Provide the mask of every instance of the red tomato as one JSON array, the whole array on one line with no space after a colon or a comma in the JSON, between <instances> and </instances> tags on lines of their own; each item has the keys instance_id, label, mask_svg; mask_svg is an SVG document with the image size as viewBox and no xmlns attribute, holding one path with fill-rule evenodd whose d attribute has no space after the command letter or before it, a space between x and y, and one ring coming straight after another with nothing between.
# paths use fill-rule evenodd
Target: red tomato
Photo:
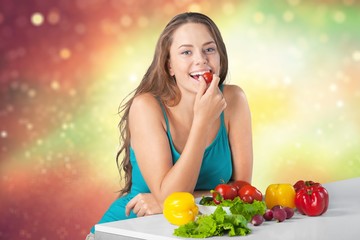
<instances>
[{"instance_id":1,"label":"red tomato","mask_svg":"<svg viewBox=\"0 0 360 240\"><path fill-rule=\"evenodd\" d=\"M208 72L205 72L203 75L204 78L207 84L211 83L211 82L213 78L213 77L212 73Z\"/></svg>"},{"instance_id":2,"label":"red tomato","mask_svg":"<svg viewBox=\"0 0 360 240\"><path fill-rule=\"evenodd\" d=\"M226 199L233 200L236 196L237 198L237 189L232 186L228 184L221 184L217 185L212 194L213 195L213 199L216 204L218 204L220 203L222 199ZM220 195L221 197L218 196Z\"/></svg>"},{"instance_id":3,"label":"red tomato","mask_svg":"<svg viewBox=\"0 0 360 240\"><path fill-rule=\"evenodd\" d=\"M254 200L252 196L250 195L243 195L245 196L241 197L241 200L247 203L253 203Z\"/></svg>"},{"instance_id":4,"label":"red tomato","mask_svg":"<svg viewBox=\"0 0 360 240\"><path fill-rule=\"evenodd\" d=\"M244 185L238 192L238 194L241 200L242 199L244 202L251 203L255 200L260 201L264 200L263 199L263 196L261 192L255 187L251 185Z\"/></svg>"},{"instance_id":5,"label":"red tomato","mask_svg":"<svg viewBox=\"0 0 360 240\"><path fill-rule=\"evenodd\" d=\"M249 185L251 184L247 182L242 180L238 180L231 183L231 185L235 187L237 190L238 192L243 186L247 185Z\"/></svg>"}]
</instances>

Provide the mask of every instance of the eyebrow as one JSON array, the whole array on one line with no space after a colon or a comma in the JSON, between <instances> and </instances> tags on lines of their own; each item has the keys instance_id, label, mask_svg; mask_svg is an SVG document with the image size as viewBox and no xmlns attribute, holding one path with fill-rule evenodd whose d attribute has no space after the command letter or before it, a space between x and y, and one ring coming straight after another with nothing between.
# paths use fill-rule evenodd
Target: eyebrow
<instances>
[{"instance_id":1,"label":"eyebrow","mask_svg":"<svg viewBox=\"0 0 360 240\"><path fill-rule=\"evenodd\" d=\"M193 47L193 45L191 44L183 44L179 46L178 49L182 48L183 47ZM215 44L215 42L214 41L210 41L203 44L203 46L205 46L211 44Z\"/></svg>"}]
</instances>

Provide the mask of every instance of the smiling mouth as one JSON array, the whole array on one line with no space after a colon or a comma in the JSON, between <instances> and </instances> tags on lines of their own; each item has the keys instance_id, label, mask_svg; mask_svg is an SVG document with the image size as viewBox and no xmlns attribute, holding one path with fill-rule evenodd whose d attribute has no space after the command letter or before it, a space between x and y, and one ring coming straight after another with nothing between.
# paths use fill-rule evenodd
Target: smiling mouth
<instances>
[{"instance_id":1,"label":"smiling mouth","mask_svg":"<svg viewBox=\"0 0 360 240\"><path fill-rule=\"evenodd\" d=\"M197 80L199 80L199 78L201 75L202 77L204 73L208 72L212 73L212 72L210 69L209 71L205 71L193 73L189 74L191 77Z\"/></svg>"}]
</instances>

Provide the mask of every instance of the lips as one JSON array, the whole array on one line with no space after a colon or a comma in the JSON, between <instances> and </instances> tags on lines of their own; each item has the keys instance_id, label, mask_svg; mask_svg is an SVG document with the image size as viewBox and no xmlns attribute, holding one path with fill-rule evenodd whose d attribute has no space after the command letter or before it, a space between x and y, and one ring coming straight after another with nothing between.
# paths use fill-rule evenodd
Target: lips
<instances>
[{"instance_id":1,"label":"lips","mask_svg":"<svg viewBox=\"0 0 360 240\"><path fill-rule=\"evenodd\" d=\"M209 70L204 70L206 71L199 71L190 73L189 75L193 78L197 80L200 79L198 78L204 74L204 73L209 72L211 73L213 71Z\"/></svg>"}]
</instances>

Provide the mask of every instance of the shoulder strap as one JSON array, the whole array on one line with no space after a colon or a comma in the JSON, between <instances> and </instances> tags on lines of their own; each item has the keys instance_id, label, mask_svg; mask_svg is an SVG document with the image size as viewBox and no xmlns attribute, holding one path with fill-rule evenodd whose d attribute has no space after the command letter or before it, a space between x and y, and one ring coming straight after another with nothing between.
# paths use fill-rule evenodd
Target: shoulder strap
<instances>
[{"instance_id":1,"label":"shoulder strap","mask_svg":"<svg viewBox=\"0 0 360 240\"><path fill-rule=\"evenodd\" d=\"M224 112L225 111L222 111L220 117L221 121L221 125L224 127L225 127ZM219 87L221 91L222 92L223 92L224 84L221 84Z\"/></svg>"},{"instance_id":2,"label":"shoulder strap","mask_svg":"<svg viewBox=\"0 0 360 240\"><path fill-rule=\"evenodd\" d=\"M169 125L168 118L166 112L165 107L162 102L159 98L157 98L162 110L166 124L167 132L169 131Z\"/></svg>"}]
</instances>

